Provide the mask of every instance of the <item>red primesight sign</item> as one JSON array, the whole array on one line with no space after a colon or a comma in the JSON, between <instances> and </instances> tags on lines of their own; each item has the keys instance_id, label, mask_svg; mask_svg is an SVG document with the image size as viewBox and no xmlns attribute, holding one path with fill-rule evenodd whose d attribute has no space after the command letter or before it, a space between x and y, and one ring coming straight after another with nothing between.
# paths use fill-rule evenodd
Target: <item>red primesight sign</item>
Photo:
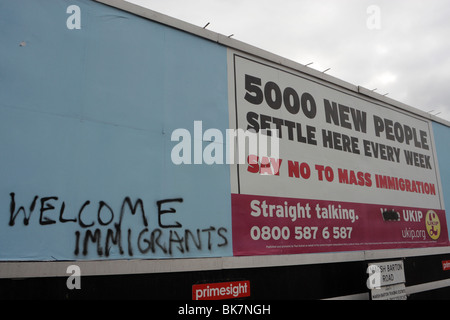
<instances>
[{"instance_id":1,"label":"red primesight sign","mask_svg":"<svg viewBox=\"0 0 450 320\"><path fill-rule=\"evenodd\" d=\"M446 260L448 261L442 261L442 265L443 271L447 271L450 270L450 260Z\"/></svg>"},{"instance_id":2,"label":"red primesight sign","mask_svg":"<svg viewBox=\"0 0 450 320\"><path fill-rule=\"evenodd\" d=\"M220 300L241 298L250 296L250 281L237 281L235 282L230 282L214 283L193 285L192 290L192 300Z\"/></svg>"}]
</instances>

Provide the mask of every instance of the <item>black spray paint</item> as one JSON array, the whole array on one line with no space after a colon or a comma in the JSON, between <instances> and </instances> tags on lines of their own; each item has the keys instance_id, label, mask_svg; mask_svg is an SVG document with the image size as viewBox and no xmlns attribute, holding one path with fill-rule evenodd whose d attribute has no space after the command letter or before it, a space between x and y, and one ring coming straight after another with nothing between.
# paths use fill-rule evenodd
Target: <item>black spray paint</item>
<instances>
[{"instance_id":1,"label":"black spray paint","mask_svg":"<svg viewBox=\"0 0 450 320\"><path fill-rule=\"evenodd\" d=\"M227 228L218 226L209 226L193 229L183 228L182 224L176 220L177 210L170 206L175 205L181 206L183 198L164 199L156 202L156 209L158 226L150 227L147 219L143 200L139 198L133 203L130 197L125 197L122 202L118 216L116 211L105 201L94 203L88 200L82 203L78 211L70 213L66 212L66 203L55 196L47 197L40 197L36 195L28 206L20 206L16 204L15 193L10 193L10 213L9 226L14 227L23 216L23 225L28 226L34 215L39 214L38 224L43 227L56 224L64 224L68 223L77 224L78 229L75 233L75 247L73 252L75 256L85 256L93 252L99 257L109 257L113 247L121 255L127 255L131 257L137 252L141 254L162 254L170 256L177 252L183 254L196 250L198 252L211 252L216 248L228 246ZM130 213L138 218L138 223L134 223L133 226L125 226L123 222L124 216ZM87 214L87 209L97 208L95 219L92 214Z\"/></svg>"}]
</instances>

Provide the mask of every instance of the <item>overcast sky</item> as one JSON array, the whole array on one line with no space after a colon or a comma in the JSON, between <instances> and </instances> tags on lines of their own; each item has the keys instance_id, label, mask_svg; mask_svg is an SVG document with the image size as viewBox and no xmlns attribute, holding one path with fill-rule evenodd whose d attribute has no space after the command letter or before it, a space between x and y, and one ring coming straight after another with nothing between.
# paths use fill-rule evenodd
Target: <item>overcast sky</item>
<instances>
[{"instance_id":1,"label":"overcast sky","mask_svg":"<svg viewBox=\"0 0 450 320\"><path fill-rule=\"evenodd\" d=\"M234 34L234 38L302 64L313 63L310 67L322 71L331 68L327 73L350 83L368 88L402 102L450 121L450 0L246 0L129 0L132 2L170 16L202 27L210 22L208 29L225 35Z\"/></svg>"}]
</instances>

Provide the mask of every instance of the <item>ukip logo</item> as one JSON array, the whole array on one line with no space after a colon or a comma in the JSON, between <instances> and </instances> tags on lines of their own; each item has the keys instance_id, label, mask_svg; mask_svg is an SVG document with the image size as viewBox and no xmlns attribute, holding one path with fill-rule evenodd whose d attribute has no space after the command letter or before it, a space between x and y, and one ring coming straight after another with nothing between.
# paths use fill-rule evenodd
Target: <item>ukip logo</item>
<instances>
[{"instance_id":1,"label":"ukip logo","mask_svg":"<svg viewBox=\"0 0 450 320\"><path fill-rule=\"evenodd\" d=\"M440 225L440 221L438 216L436 212L432 210L429 210L426 215L425 224L426 222L426 229L431 239L436 240L440 237L441 228Z\"/></svg>"}]
</instances>

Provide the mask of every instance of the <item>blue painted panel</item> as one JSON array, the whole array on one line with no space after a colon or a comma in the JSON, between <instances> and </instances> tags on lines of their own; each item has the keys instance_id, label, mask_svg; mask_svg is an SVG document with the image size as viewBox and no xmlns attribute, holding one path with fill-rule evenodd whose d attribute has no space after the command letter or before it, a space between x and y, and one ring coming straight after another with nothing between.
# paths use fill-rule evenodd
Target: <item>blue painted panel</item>
<instances>
[{"instance_id":1,"label":"blue painted panel","mask_svg":"<svg viewBox=\"0 0 450 320\"><path fill-rule=\"evenodd\" d=\"M441 124L433 122L433 128L434 138L436 146L440 174L444 200L446 211L447 225L450 221L450 157L450 141L449 137L450 133L450 128Z\"/></svg>"},{"instance_id":2,"label":"blue painted panel","mask_svg":"<svg viewBox=\"0 0 450 320\"><path fill-rule=\"evenodd\" d=\"M203 129L216 128L224 132L228 127L228 118L226 48L213 43L92 1L10 1L0 3L0 146L0 260L52 260L207 257L232 255L230 182L229 167L225 165L173 165L170 152L177 142L171 142L171 133L179 127L193 132L194 120L203 121ZM76 4L81 9L81 30L70 30L66 27L67 7Z\"/></svg>"}]
</instances>

